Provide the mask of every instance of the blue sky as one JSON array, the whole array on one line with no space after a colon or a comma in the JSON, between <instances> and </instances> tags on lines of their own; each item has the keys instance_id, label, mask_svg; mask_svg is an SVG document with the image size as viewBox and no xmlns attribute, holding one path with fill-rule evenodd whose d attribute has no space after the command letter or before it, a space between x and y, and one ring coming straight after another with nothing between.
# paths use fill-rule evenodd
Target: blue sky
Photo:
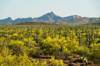
<instances>
[{"instance_id":1,"label":"blue sky","mask_svg":"<svg viewBox=\"0 0 100 66\"><path fill-rule=\"evenodd\" d=\"M24 17L38 17L48 12L54 11L52 12L54 12L58 15L63 16L61 17L72 15L78 15L90 17L99 17L100 15L100 0L0 0L0 18L13 17L11 18Z\"/></svg>"}]
</instances>

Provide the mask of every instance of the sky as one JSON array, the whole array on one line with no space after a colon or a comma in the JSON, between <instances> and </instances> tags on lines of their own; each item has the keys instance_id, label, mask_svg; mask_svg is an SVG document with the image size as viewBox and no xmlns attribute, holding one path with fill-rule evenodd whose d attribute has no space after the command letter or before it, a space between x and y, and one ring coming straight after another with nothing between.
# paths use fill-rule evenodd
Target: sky
<instances>
[{"instance_id":1,"label":"sky","mask_svg":"<svg viewBox=\"0 0 100 66\"><path fill-rule=\"evenodd\" d=\"M9 17L16 18L20 17L18 18L33 17L38 17L44 14L52 11L56 14L63 17L71 15L78 15L88 17L100 17L100 0L0 0L0 18L4 18Z\"/></svg>"}]
</instances>

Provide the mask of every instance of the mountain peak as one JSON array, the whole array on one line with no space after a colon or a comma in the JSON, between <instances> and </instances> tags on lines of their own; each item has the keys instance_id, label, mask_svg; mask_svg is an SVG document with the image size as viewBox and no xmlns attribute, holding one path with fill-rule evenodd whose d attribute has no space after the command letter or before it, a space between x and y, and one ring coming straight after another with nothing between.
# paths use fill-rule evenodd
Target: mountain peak
<instances>
[{"instance_id":1,"label":"mountain peak","mask_svg":"<svg viewBox=\"0 0 100 66\"><path fill-rule=\"evenodd\" d=\"M81 16L77 15L73 15L73 17L77 18L81 18Z\"/></svg>"},{"instance_id":2,"label":"mountain peak","mask_svg":"<svg viewBox=\"0 0 100 66\"><path fill-rule=\"evenodd\" d=\"M48 13L50 14L56 14L52 11L50 12Z\"/></svg>"},{"instance_id":3,"label":"mountain peak","mask_svg":"<svg viewBox=\"0 0 100 66\"><path fill-rule=\"evenodd\" d=\"M59 19L63 19L61 17L57 15L53 12L51 12L53 11L49 12L38 18L35 20L40 20L41 23L41 21L44 22L49 22L47 21L51 22L55 22L61 20Z\"/></svg>"},{"instance_id":4,"label":"mountain peak","mask_svg":"<svg viewBox=\"0 0 100 66\"><path fill-rule=\"evenodd\" d=\"M52 16L56 16L56 14L52 11L46 14L47 15Z\"/></svg>"},{"instance_id":5,"label":"mountain peak","mask_svg":"<svg viewBox=\"0 0 100 66\"><path fill-rule=\"evenodd\" d=\"M11 17L8 17L3 19L4 21L4 19L8 20L12 20L12 18Z\"/></svg>"}]
</instances>

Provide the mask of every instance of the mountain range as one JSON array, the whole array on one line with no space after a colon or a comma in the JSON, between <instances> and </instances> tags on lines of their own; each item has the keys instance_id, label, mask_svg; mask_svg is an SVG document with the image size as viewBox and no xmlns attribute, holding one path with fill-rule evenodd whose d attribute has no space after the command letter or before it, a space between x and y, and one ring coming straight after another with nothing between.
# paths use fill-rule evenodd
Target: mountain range
<instances>
[{"instance_id":1,"label":"mountain range","mask_svg":"<svg viewBox=\"0 0 100 66\"><path fill-rule=\"evenodd\" d=\"M53 12L48 12L50 13L47 13L39 17L35 18L30 17L26 18L17 18L14 20L10 17L4 19L0 19L0 24L16 24L20 23L33 22L40 22L53 23L61 23L74 24L81 24L94 23L100 23L100 18L96 17L91 18L93 17L89 18L91 17L83 17L78 15L74 15L63 17L57 15Z\"/></svg>"}]
</instances>

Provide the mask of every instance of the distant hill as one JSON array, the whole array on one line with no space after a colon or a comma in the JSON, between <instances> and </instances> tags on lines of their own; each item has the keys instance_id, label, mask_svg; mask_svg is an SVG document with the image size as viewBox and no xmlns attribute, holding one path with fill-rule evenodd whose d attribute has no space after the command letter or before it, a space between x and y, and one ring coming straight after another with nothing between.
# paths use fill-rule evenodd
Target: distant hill
<instances>
[{"instance_id":1,"label":"distant hill","mask_svg":"<svg viewBox=\"0 0 100 66\"><path fill-rule=\"evenodd\" d=\"M63 20L63 18L59 16L52 12L51 12L49 13L48 13L40 17L32 19L34 20L32 21L36 20L34 21L43 22L61 22L59 21Z\"/></svg>"},{"instance_id":2,"label":"distant hill","mask_svg":"<svg viewBox=\"0 0 100 66\"><path fill-rule=\"evenodd\" d=\"M0 24L12 24L13 21L12 18L8 17L9 18L2 19L0 20Z\"/></svg>"},{"instance_id":3,"label":"distant hill","mask_svg":"<svg viewBox=\"0 0 100 66\"><path fill-rule=\"evenodd\" d=\"M29 17L30 18L18 18L13 21L13 23L18 23L29 22L33 22L33 18Z\"/></svg>"},{"instance_id":4,"label":"distant hill","mask_svg":"<svg viewBox=\"0 0 100 66\"><path fill-rule=\"evenodd\" d=\"M73 24L85 24L89 23L87 24L92 23L100 23L100 18L93 17L95 18L83 17L78 15L74 15L63 17L57 15L53 12L48 12L50 13L47 13L39 17L35 18L30 17L26 18L18 18L14 20L11 19L13 18L7 17L9 18L2 19L0 20L0 24L16 24L20 23L33 22L42 22L51 23L55 23L60 24L58 23L62 23L66 24L64 23Z\"/></svg>"}]
</instances>

